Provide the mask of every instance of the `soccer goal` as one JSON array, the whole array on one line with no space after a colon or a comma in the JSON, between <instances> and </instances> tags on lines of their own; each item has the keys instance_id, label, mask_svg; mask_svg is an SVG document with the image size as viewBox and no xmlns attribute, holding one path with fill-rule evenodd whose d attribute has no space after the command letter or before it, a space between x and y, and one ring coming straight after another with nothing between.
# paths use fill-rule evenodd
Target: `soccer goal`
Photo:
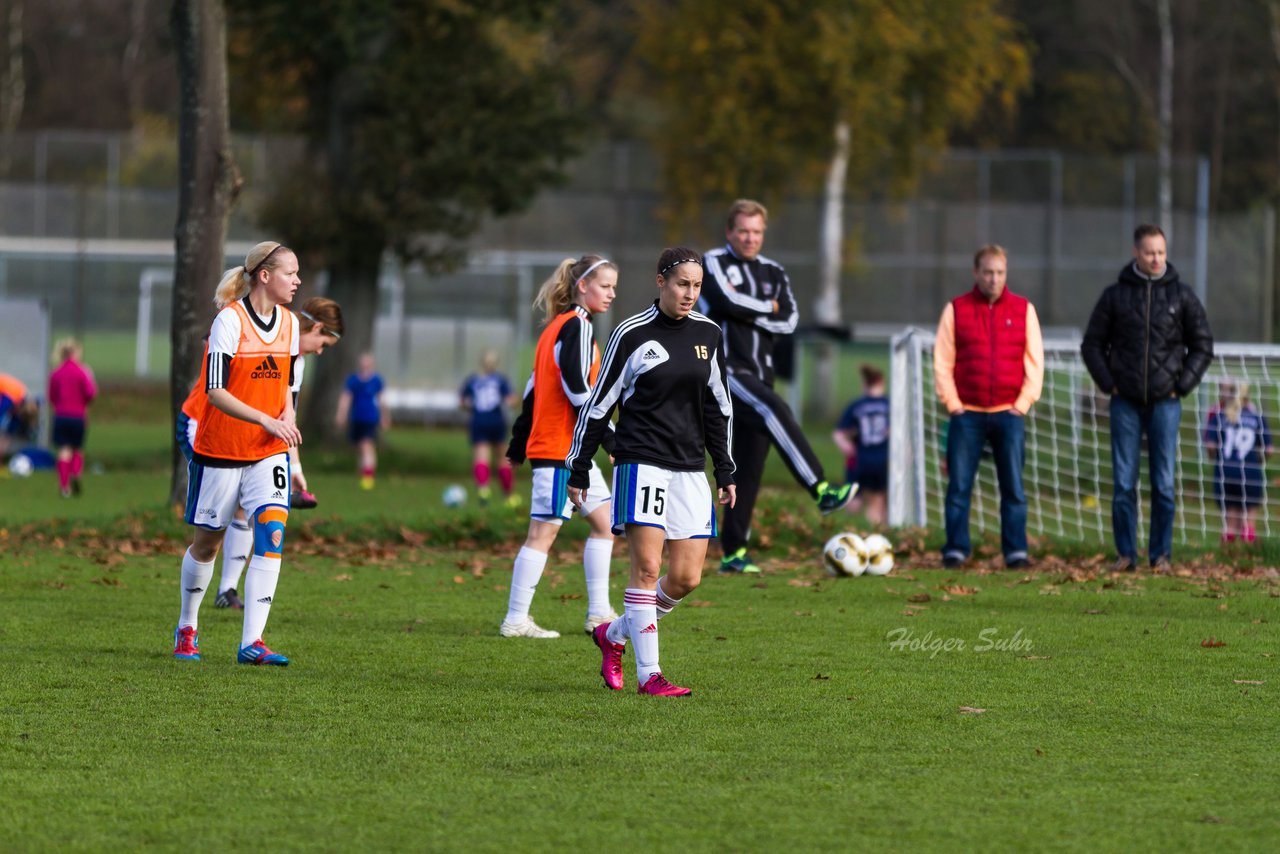
<instances>
[{"instance_id":1,"label":"soccer goal","mask_svg":"<svg viewBox=\"0 0 1280 854\"><path fill-rule=\"evenodd\" d=\"M1024 483L1028 499L1028 534L1111 545L1111 474L1108 398L1098 392L1083 363L1076 340L1046 339L1044 389L1027 420ZM942 528L946 478L944 470L947 415L934 392L932 331L911 328L893 339L891 373L890 524ZM1250 398L1274 430L1280 420L1280 349L1277 345L1215 344L1215 358L1201 385L1183 403L1176 476L1178 503L1174 537L1181 544L1215 543L1222 529L1222 514L1213 490L1213 462L1204 448L1203 431L1211 408L1217 404L1219 383L1227 379L1248 382ZM993 461L984 455L974 489L970 521L974 533L999 532L999 497ZM1280 517L1270 496L1276 463L1269 465L1257 521L1258 536L1280 535ZM1145 547L1150 504L1147 459L1144 451L1139 484L1139 547Z\"/></svg>"}]
</instances>

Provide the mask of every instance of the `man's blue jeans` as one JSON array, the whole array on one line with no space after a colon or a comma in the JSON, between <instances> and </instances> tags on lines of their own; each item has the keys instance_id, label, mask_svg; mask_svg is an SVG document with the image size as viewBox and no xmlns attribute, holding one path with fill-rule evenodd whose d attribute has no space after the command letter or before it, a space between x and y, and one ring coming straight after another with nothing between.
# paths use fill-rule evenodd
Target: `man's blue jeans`
<instances>
[{"instance_id":1,"label":"man's blue jeans","mask_svg":"<svg viewBox=\"0 0 1280 854\"><path fill-rule=\"evenodd\" d=\"M948 428L947 457L949 476L945 505L946 541L943 551L944 557L968 558L971 552L969 525L971 495L984 445L989 441L993 452L1000 494L1001 546L1006 562L1027 558L1027 540L1026 533L1027 503L1022 478L1025 456L1024 417L1012 409L991 413L968 411L951 416Z\"/></svg>"},{"instance_id":2,"label":"man's blue jeans","mask_svg":"<svg viewBox=\"0 0 1280 854\"><path fill-rule=\"evenodd\" d=\"M1176 398L1169 398L1144 406L1115 395L1110 398L1111 440L1114 486L1112 513L1113 531L1118 555L1137 563L1137 487L1143 433L1148 437L1149 473L1152 497L1148 557L1152 564L1161 557L1170 558L1175 510L1175 472L1181 401Z\"/></svg>"}]
</instances>

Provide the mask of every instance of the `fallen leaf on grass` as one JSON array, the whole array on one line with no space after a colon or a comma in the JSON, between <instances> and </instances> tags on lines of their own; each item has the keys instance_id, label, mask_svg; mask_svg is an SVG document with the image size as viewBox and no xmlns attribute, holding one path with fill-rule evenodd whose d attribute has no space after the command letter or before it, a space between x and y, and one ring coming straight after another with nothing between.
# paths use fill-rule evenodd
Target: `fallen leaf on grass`
<instances>
[{"instance_id":1,"label":"fallen leaf on grass","mask_svg":"<svg viewBox=\"0 0 1280 854\"><path fill-rule=\"evenodd\" d=\"M1240 679L1236 679L1232 681L1236 684L1261 685L1265 684L1265 680L1256 680Z\"/></svg>"},{"instance_id":2,"label":"fallen leaf on grass","mask_svg":"<svg viewBox=\"0 0 1280 854\"><path fill-rule=\"evenodd\" d=\"M813 680L818 681L827 681L831 679L831 676L818 673L813 678Z\"/></svg>"},{"instance_id":3,"label":"fallen leaf on grass","mask_svg":"<svg viewBox=\"0 0 1280 854\"><path fill-rule=\"evenodd\" d=\"M1199 819L1199 822L1211 824L1222 824L1224 820L1217 816L1210 814L1206 814Z\"/></svg>"},{"instance_id":4,"label":"fallen leaf on grass","mask_svg":"<svg viewBox=\"0 0 1280 854\"><path fill-rule=\"evenodd\" d=\"M452 579L453 583L457 584L461 584L465 583L465 578L460 575L455 575Z\"/></svg>"},{"instance_id":5,"label":"fallen leaf on grass","mask_svg":"<svg viewBox=\"0 0 1280 854\"><path fill-rule=\"evenodd\" d=\"M788 585L795 587L809 587L813 586L812 580L794 578L787 581Z\"/></svg>"},{"instance_id":6,"label":"fallen leaf on grass","mask_svg":"<svg viewBox=\"0 0 1280 854\"><path fill-rule=\"evenodd\" d=\"M110 587L124 587L124 584L117 578L113 578L106 576L99 579L95 579L92 583L99 584Z\"/></svg>"},{"instance_id":7,"label":"fallen leaf on grass","mask_svg":"<svg viewBox=\"0 0 1280 854\"><path fill-rule=\"evenodd\" d=\"M714 607L714 603L706 600L694 600L687 603L685 603L687 607L698 608Z\"/></svg>"},{"instance_id":8,"label":"fallen leaf on grass","mask_svg":"<svg viewBox=\"0 0 1280 854\"><path fill-rule=\"evenodd\" d=\"M918 594L914 594L907 597L907 602L918 603L928 602L931 601L931 596L927 593L920 593Z\"/></svg>"},{"instance_id":9,"label":"fallen leaf on grass","mask_svg":"<svg viewBox=\"0 0 1280 854\"><path fill-rule=\"evenodd\" d=\"M1045 656L1029 655L1021 657L1026 660L1048 660L1052 658L1052 656Z\"/></svg>"},{"instance_id":10,"label":"fallen leaf on grass","mask_svg":"<svg viewBox=\"0 0 1280 854\"><path fill-rule=\"evenodd\" d=\"M1212 636L1201 641L1200 645L1205 648L1211 648L1222 647L1226 645L1226 641L1221 641Z\"/></svg>"},{"instance_id":11,"label":"fallen leaf on grass","mask_svg":"<svg viewBox=\"0 0 1280 854\"><path fill-rule=\"evenodd\" d=\"M947 593L958 596L965 596L974 595L980 591L980 588L969 586L956 584L952 585L945 585L940 588Z\"/></svg>"},{"instance_id":12,"label":"fallen leaf on grass","mask_svg":"<svg viewBox=\"0 0 1280 854\"><path fill-rule=\"evenodd\" d=\"M961 706L958 711L962 714L980 714L985 713L988 709L966 706Z\"/></svg>"},{"instance_id":13,"label":"fallen leaf on grass","mask_svg":"<svg viewBox=\"0 0 1280 854\"><path fill-rule=\"evenodd\" d=\"M1061 592L1056 585L1048 584L1041 587L1039 591L1040 595L1061 595Z\"/></svg>"},{"instance_id":14,"label":"fallen leaf on grass","mask_svg":"<svg viewBox=\"0 0 1280 854\"><path fill-rule=\"evenodd\" d=\"M353 580L353 576L349 574L343 574L335 576L333 580L341 582L345 582Z\"/></svg>"},{"instance_id":15,"label":"fallen leaf on grass","mask_svg":"<svg viewBox=\"0 0 1280 854\"><path fill-rule=\"evenodd\" d=\"M799 617L809 617L813 616L813 611L794 611L792 615Z\"/></svg>"},{"instance_id":16,"label":"fallen leaf on grass","mask_svg":"<svg viewBox=\"0 0 1280 854\"><path fill-rule=\"evenodd\" d=\"M1083 612L1088 615L1100 615L1105 614L1105 611L1100 609L1088 609Z\"/></svg>"}]
</instances>

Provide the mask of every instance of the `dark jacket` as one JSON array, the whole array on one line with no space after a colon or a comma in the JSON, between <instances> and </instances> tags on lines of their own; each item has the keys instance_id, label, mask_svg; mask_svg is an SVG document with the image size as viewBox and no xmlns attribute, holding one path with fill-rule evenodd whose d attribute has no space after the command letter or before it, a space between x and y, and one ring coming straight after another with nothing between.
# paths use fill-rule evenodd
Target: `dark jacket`
<instances>
[{"instance_id":1,"label":"dark jacket","mask_svg":"<svg viewBox=\"0 0 1280 854\"><path fill-rule=\"evenodd\" d=\"M1117 281L1104 290L1090 317L1081 347L1082 357L1094 381L1106 393L1116 392L1133 403L1145 405L1172 395L1186 396L1198 385L1213 358L1213 340L1206 313L1191 287L1179 281L1177 270L1169 263L1160 279L1150 279L1132 263L1121 270Z\"/></svg>"}]
</instances>

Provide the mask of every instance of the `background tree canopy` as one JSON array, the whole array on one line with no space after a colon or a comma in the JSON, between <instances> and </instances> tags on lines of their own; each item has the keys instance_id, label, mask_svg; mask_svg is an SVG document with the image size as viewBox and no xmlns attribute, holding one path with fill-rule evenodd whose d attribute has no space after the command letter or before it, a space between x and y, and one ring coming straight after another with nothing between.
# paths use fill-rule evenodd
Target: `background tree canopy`
<instances>
[{"instance_id":1,"label":"background tree canopy","mask_svg":"<svg viewBox=\"0 0 1280 854\"><path fill-rule=\"evenodd\" d=\"M462 242L490 215L502 215L528 203L540 188L558 179L562 163L573 153L574 115L549 33L551 3L526 0L447 0L411 4L389 0L323 0L302 4L279 0L232 0L232 60L248 109L284 129L302 131L308 140L308 154L290 175L281 176L261 214L264 226L301 254L305 272L329 271L329 295L343 304L349 336L331 358L321 361L308 421L328 425L341 378L371 344L380 260L387 249L439 269L459 260Z\"/></svg>"}]
</instances>

